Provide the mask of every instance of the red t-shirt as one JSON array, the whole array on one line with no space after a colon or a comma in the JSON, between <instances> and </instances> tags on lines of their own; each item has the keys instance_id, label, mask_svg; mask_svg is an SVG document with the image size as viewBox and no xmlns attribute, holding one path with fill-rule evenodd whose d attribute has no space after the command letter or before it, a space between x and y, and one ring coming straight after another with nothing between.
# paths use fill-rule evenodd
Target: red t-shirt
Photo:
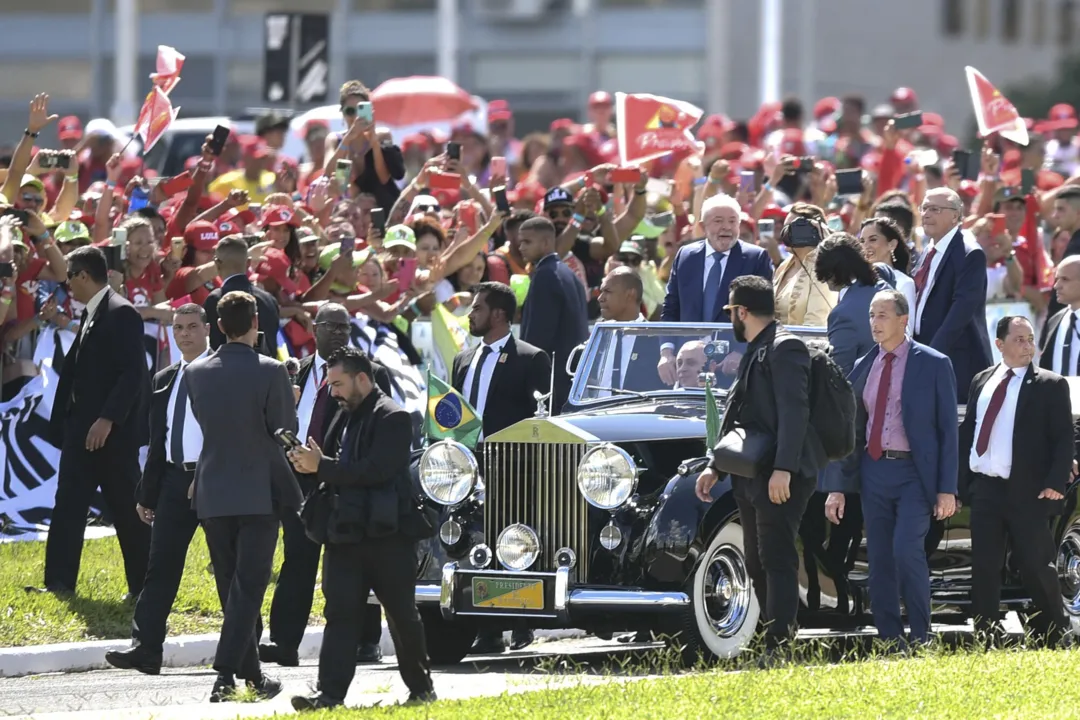
<instances>
[{"instance_id":1,"label":"red t-shirt","mask_svg":"<svg viewBox=\"0 0 1080 720\"><path fill-rule=\"evenodd\" d=\"M221 286L221 278L215 277L211 283L206 283L188 292L186 284L186 277L198 268L194 266L184 266L177 269L175 276L166 289L166 297L170 299L176 299L190 294L191 302L202 305L212 290Z\"/></svg>"},{"instance_id":2,"label":"red t-shirt","mask_svg":"<svg viewBox=\"0 0 1080 720\"><path fill-rule=\"evenodd\" d=\"M156 262L151 262L139 278L125 278L124 285L126 298L136 307L147 307L153 304L153 296L164 289L163 279L160 265Z\"/></svg>"},{"instance_id":3,"label":"red t-shirt","mask_svg":"<svg viewBox=\"0 0 1080 720\"><path fill-rule=\"evenodd\" d=\"M26 268L17 276L15 289L16 297L17 321L24 321L34 316L36 312L36 300L38 293L38 276L47 264L45 259L38 257L33 257L28 260Z\"/></svg>"}]
</instances>

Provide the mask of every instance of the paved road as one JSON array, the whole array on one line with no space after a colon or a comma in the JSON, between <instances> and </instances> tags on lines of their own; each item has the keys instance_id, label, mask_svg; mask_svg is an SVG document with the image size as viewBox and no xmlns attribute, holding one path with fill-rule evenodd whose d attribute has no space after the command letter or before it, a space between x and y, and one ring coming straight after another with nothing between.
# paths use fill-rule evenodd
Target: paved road
<instances>
[{"instance_id":1,"label":"paved road","mask_svg":"<svg viewBox=\"0 0 1080 720\"><path fill-rule=\"evenodd\" d=\"M109 670L0 679L0 716L89 720L98 718L114 720L221 718L291 712L288 697L309 692L317 678L317 662L312 659L293 669L267 665L267 672L283 681L285 689L281 696L268 703L211 705L207 702L215 675L210 668L164 668L160 676L146 676L133 671ZM554 658L564 657L598 672L605 664L605 659L647 649L651 646L633 646L592 638L543 641L522 651L495 656L479 656L459 666L433 671L433 680L439 697L449 699L523 691L584 682L602 682L604 677L580 675L553 677L537 670L554 665ZM350 705L394 704L408 696L394 662L386 661L380 664L359 666L346 702Z\"/></svg>"},{"instance_id":2,"label":"paved road","mask_svg":"<svg viewBox=\"0 0 1080 720\"><path fill-rule=\"evenodd\" d=\"M296 668L267 667L268 672L282 680L286 688L281 696L268 703L209 705L208 699L215 675L210 668L165 668L160 676L145 676L133 671L109 670L0 679L0 716L49 720L173 720L218 719L290 713L289 696L309 693L317 678L317 662L310 659ZM454 699L609 681L628 676L620 664L628 655L637 654L643 662L631 662L640 678L664 670L665 652L656 651L660 644L631 645L589 637L540 641L525 650L496 656L476 656L458 666L434 670L433 679L439 698ZM407 692L391 660L377 664L359 666L346 703L352 706L389 705L404 699ZM800 632L800 639L811 644L819 643L836 662L850 650L861 646L874 635L872 628L846 633L812 630ZM936 625L934 629L948 639L967 635L970 627Z\"/></svg>"}]
</instances>

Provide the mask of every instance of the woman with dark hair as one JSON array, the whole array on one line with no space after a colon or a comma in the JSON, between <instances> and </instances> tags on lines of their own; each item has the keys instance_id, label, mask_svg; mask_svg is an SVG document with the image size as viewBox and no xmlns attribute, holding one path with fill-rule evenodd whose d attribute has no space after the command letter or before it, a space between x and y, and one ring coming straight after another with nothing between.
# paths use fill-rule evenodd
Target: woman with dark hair
<instances>
[{"instance_id":1,"label":"woman with dark hair","mask_svg":"<svg viewBox=\"0 0 1080 720\"><path fill-rule=\"evenodd\" d=\"M835 233L824 240L818 247L815 274L818 281L828 285L831 290L838 293L838 302L828 315L827 325L829 341L833 348L833 358L846 375L851 372L857 359L871 350L875 346L868 321L870 304L876 292L891 288L895 270L883 264L873 265L867 260L857 239L846 233Z\"/></svg>"},{"instance_id":2,"label":"woman with dark hair","mask_svg":"<svg viewBox=\"0 0 1080 720\"><path fill-rule=\"evenodd\" d=\"M860 229L859 238L866 258L872 263L880 263L892 267L895 275L895 288L903 293L908 300L910 308L916 308L916 290L914 280L906 274L911 260L911 256L901 227L892 219L882 216L876 216L863 222ZM913 310L909 315L908 326L909 335L913 333L915 314Z\"/></svg>"}]
</instances>

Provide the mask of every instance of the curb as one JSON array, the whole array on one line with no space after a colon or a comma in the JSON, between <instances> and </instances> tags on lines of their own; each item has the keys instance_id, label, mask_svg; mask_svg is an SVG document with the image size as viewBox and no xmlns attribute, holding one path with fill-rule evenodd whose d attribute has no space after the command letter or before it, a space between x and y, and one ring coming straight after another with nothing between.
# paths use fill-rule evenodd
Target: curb
<instances>
[{"instance_id":1,"label":"curb","mask_svg":"<svg viewBox=\"0 0 1080 720\"><path fill-rule=\"evenodd\" d=\"M0 677L13 677L49 673L78 672L113 668L104 660L105 652L126 649L132 645L129 639L107 640L20 647L0 649ZM163 667L177 668L212 665L219 635L215 634L177 636L166 639L163 648ZM317 659L321 646L324 627L308 627L298 650L300 659ZM536 639L554 640L585 636L584 632L577 630L536 630ZM395 656L395 650L387 625L383 622L380 645L384 658ZM263 641L268 641L268 635L264 635Z\"/></svg>"}]
</instances>

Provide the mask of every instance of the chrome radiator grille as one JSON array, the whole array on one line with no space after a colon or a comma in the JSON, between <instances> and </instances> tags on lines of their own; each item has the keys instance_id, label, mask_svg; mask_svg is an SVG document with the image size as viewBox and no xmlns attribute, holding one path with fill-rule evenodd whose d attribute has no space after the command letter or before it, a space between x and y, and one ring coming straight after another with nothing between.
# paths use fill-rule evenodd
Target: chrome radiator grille
<instances>
[{"instance_id":1,"label":"chrome radiator grille","mask_svg":"<svg viewBox=\"0 0 1080 720\"><path fill-rule=\"evenodd\" d=\"M577 554L577 564L570 574L576 579L583 580L588 577L588 504L578 491L576 479L578 466L587 449L585 444L486 443L484 447L484 473L485 493L484 528L486 540L494 552L499 534L508 524L524 523L537 532L541 546L540 558L531 570L554 571L556 551L567 546Z\"/></svg>"}]
</instances>

